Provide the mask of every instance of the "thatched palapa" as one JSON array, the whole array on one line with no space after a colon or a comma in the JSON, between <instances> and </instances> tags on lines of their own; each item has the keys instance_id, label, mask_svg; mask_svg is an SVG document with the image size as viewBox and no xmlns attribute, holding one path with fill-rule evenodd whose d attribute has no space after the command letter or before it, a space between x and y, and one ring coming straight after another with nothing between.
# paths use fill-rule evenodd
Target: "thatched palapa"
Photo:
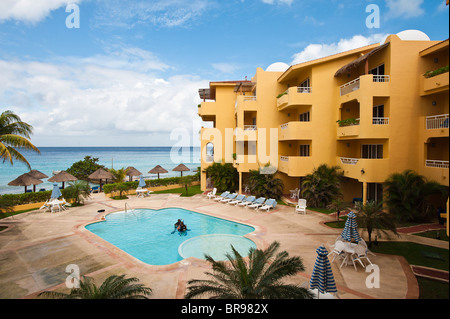
<instances>
[{"instance_id":1,"label":"thatched palapa","mask_svg":"<svg viewBox=\"0 0 450 319\"><path fill-rule=\"evenodd\" d=\"M24 186L25 188L25 194L27 191L27 186L33 185L37 185L43 183L41 180L34 177L30 174L29 173L25 173L21 175L14 180L8 183L9 186Z\"/></svg>"},{"instance_id":2,"label":"thatched palapa","mask_svg":"<svg viewBox=\"0 0 450 319\"><path fill-rule=\"evenodd\" d=\"M159 165L156 166L147 173L156 174L158 174L158 180L160 177L159 173L160 174L168 173L168 171Z\"/></svg>"},{"instance_id":3,"label":"thatched palapa","mask_svg":"<svg viewBox=\"0 0 450 319\"><path fill-rule=\"evenodd\" d=\"M190 169L183 164L179 164L178 166L173 169L173 171L179 171L181 172L181 176L183 176L183 171L190 171Z\"/></svg>"}]
</instances>

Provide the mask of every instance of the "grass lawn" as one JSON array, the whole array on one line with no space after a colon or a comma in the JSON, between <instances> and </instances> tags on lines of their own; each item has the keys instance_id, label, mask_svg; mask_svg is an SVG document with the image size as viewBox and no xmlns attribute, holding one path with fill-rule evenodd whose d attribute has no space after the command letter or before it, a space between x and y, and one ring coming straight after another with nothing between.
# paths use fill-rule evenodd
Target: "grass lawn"
<instances>
[{"instance_id":1,"label":"grass lawn","mask_svg":"<svg viewBox=\"0 0 450 319\"><path fill-rule=\"evenodd\" d=\"M424 232L414 234L414 235L419 236L430 238L437 239L437 233L439 233L439 239L445 241L449 241L449 237L447 236L446 231L445 229L440 229L442 230L436 231L436 230Z\"/></svg>"},{"instance_id":2,"label":"grass lawn","mask_svg":"<svg viewBox=\"0 0 450 319\"><path fill-rule=\"evenodd\" d=\"M200 185L196 185L192 186L189 186L188 188L188 192L186 195L186 190L184 187L172 189L164 190L160 191L156 191L151 194L156 194L175 193L181 193L181 196L184 197L190 197L197 194L202 194L203 192L200 187Z\"/></svg>"}]
</instances>

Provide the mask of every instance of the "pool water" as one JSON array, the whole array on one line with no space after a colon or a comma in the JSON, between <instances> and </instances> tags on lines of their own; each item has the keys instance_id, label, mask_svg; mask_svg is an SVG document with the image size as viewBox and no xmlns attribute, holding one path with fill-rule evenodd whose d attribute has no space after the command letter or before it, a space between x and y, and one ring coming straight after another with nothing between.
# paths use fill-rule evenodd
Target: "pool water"
<instances>
[{"instance_id":1,"label":"pool water","mask_svg":"<svg viewBox=\"0 0 450 319\"><path fill-rule=\"evenodd\" d=\"M138 209L113 213L106 216L106 221L99 222L87 225L86 229L140 260L151 265L168 265L182 260L189 257L203 258L205 252L217 260L224 260L226 252L231 252L231 244L241 255L246 256L250 247L257 247L252 241L242 236L255 230L253 227L246 225L202 214L179 208L167 208L162 210ZM175 230L174 225L178 219L184 220L188 230L182 234Z\"/></svg>"}]
</instances>

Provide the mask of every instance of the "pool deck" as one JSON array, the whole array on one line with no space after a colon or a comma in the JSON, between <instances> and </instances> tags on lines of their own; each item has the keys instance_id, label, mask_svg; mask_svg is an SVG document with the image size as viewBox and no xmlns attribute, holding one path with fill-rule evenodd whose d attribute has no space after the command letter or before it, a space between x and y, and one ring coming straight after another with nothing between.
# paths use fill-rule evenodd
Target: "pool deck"
<instances>
[{"instance_id":1,"label":"pool deck","mask_svg":"<svg viewBox=\"0 0 450 319\"><path fill-rule=\"evenodd\" d=\"M0 225L9 227L0 233L0 299L36 298L37 294L46 290L68 291L64 284L69 274L66 270L67 265L78 265L81 275L93 277L98 283L111 274L124 274L140 278L141 283L153 289L152 299L168 299L183 298L186 292L187 282L191 279L206 279L204 272L209 270L209 265L203 260L192 258L167 266L152 266L138 260L86 230L84 226L92 222L99 221L105 214L123 210L126 202L131 208L144 208L159 209L169 207L179 207L205 214L235 221L253 226L257 230L246 236L255 242L258 248L264 249L275 240L280 242L282 250L288 251L290 255L301 256L306 270L289 279L291 283L301 284L309 280L317 256L316 250L322 243L328 250L342 230L329 228L323 223L334 219L324 214L310 211L305 215L295 213L293 207L278 205L276 209L268 213L219 203L209 200L203 195L196 195L192 197L180 197L176 194L155 194L145 198L137 198L133 195L127 200L117 201L109 199L102 194L94 194L83 207L70 208L66 211L54 213L34 211L0 220ZM410 266L403 257L377 254L369 259L380 268L380 288L366 288L366 280L371 273L367 272L360 266L355 270L352 265L340 268L337 262L331 263L338 290L338 294L341 299L413 299L419 296L418 284ZM409 240L440 246L448 249L448 242L442 242L432 239L402 234L397 240ZM99 213L103 208L105 212Z\"/></svg>"}]
</instances>

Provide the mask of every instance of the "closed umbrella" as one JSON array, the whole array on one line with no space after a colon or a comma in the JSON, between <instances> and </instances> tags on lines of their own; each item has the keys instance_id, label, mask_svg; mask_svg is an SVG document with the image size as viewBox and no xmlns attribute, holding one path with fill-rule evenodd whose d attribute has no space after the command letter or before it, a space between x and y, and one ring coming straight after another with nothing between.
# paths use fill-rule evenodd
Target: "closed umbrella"
<instances>
[{"instance_id":1,"label":"closed umbrella","mask_svg":"<svg viewBox=\"0 0 450 319\"><path fill-rule=\"evenodd\" d=\"M158 175L158 179L160 178L160 174L167 173L168 173L168 171L159 165L156 166L147 173L156 174Z\"/></svg>"},{"instance_id":2,"label":"closed umbrella","mask_svg":"<svg viewBox=\"0 0 450 319\"><path fill-rule=\"evenodd\" d=\"M350 242L353 241L358 242L362 239L361 238L358 232L358 226L356 220L356 215L353 211L349 211L351 212L347 215L347 220L346 220L344 228L341 234L341 237L345 240Z\"/></svg>"},{"instance_id":3,"label":"closed umbrella","mask_svg":"<svg viewBox=\"0 0 450 319\"><path fill-rule=\"evenodd\" d=\"M100 184L100 192L102 189L102 184L101 182L104 178L105 180L109 179L113 179L114 178L113 174L101 168L100 168L88 176L89 179L94 180L99 180Z\"/></svg>"},{"instance_id":4,"label":"closed umbrella","mask_svg":"<svg viewBox=\"0 0 450 319\"><path fill-rule=\"evenodd\" d=\"M140 178L138 186L141 187L146 187L146 183L143 177L143 175L141 175Z\"/></svg>"},{"instance_id":5,"label":"closed umbrella","mask_svg":"<svg viewBox=\"0 0 450 319\"><path fill-rule=\"evenodd\" d=\"M62 187L64 190L65 185L64 185L66 181L75 181L78 179L66 171L61 171L59 172L47 180L50 182L55 182L57 183L62 182Z\"/></svg>"},{"instance_id":6,"label":"closed umbrella","mask_svg":"<svg viewBox=\"0 0 450 319\"><path fill-rule=\"evenodd\" d=\"M316 289L318 290L317 297L320 298L320 294L333 293L337 293L337 290L334 277L328 257L328 252L326 248L322 245L316 249L317 257L314 266L312 274L309 285L311 290Z\"/></svg>"},{"instance_id":7,"label":"closed umbrella","mask_svg":"<svg viewBox=\"0 0 450 319\"><path fill-rule=\"evenodd\" d=\"M173 171L179 171L181 172L181 176L183 176L183 171L190 171L190 169L183 164L179 164L178 166L173 169Z\"/></svg>"},{"instance_id":8,"label":"closed umbrella","mask_svg":"<svg viewBox=\"0 0 450 319\"><path fill-rule=\"evenodd\" d=\"M53 183L53 187L50 199L52 200L54 199L58 199L61 195L62 197L62 194L59 188L57 183Z\"/></svg>"},{"instance_id":9,"label":"closed umbrella","mask_svg":"<svg viewBox=\"0 0 450 319\"><path fill-rule=\"evenodd\" d=\"M34 177L30 174L29 173L25 173L21 175L14 180L8 183L8 185L13 186L24 186L25 188L25 194L27 191L27 186L33 185L37 185L43 183L43 181Z\"/></svg>"}]
</instances>

